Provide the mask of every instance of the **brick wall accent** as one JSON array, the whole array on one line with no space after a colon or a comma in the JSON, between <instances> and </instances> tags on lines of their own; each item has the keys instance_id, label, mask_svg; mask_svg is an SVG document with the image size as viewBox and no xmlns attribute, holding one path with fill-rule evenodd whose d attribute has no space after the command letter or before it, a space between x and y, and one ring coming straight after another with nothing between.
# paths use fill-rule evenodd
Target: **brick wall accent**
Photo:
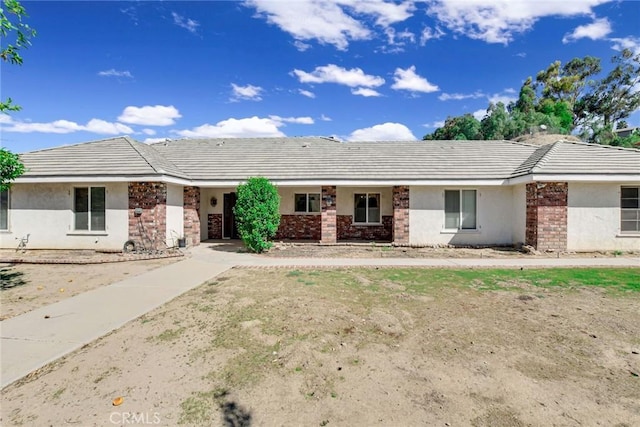
<instances>
[{"instance_id":1,"label":"brick wall accent","mask_svg":"<svg viewBox=\"0 0 640 427\"><path fill-rule=\"evenodd\" d=\"M337 240L355 240L378 241L391 241L393 232L393 216L382 216L382 225L354 225L352 215L337 215Z\"/></svg>"},{"instance_id":2,"label":"brick wall accent","mask_svg":"<svg viewBox=\"0 0 640 427\"><path fill-rule=\"evenodd\" d=\"M567 250L567 215L568 193L568 182L534 182L526 185L526 228L525 243L532 246L541 251L549 250L562 251Z\"/></svg>"},{"instance_id":3,"label":"brick wall accent","mask_svg":"<svg viewBox=\"0 0 640 427\"><path fill-rule=\"evenodd\" d=\"M409 186L393 186L393 234L392 239L394 243L403 244L409 244L409 211L410 201Z\"/></svg>"},{"instance_id":4,"label":"brick wall accent","mask_svg":"<svg viewBox=\"0 0 640 427\"><path fill-rule=\"evenodd\" d=\"M321 230L322 226L321 215L302 215L282 215L279 227L275 237L277 239L308 240L321 241Z\"/></svg>"},{"instance_id":5,"label":"brick wall accent","mask_svg":"<svg viewBox=\"0 0 640 427\"><path fill-rule=\"evenodd\" d=\"M148 249L159 250L165 248L166 240L166 216L167 188L166 184L157 182L130 182L128 186L128 198L129 240L133 240L136 244ZM142 215L135 215L135 208L142 208Z\"/></svg>"},{"instance_id":6,"label":"brick wall accent","mask_svg":"<svg viewBox=\"0 0 640 427\"><path fill-rule=\"evenodd\" d=\"M194 246L200 244L200 218L199 214L200 208L200 188L192 186L185 186L183 192L183 232L187 246Z\"/></svg>"},{"instance_id":7,"label":"brick wall accent","mask_svg":"<svg viewBox=\"0 0 640 427\"><path fill-rule=\"evenodd\" d=\"M222 239L222 228L223 214L208 214L208 239Z\"/></svg>"},{"instance_id":8,"label":"brick wall accent","mask_svg":"<svg viewBox=\"0 0 640 427\"><path fill-rule=\"evenodd\" d=\"M321 195L321 243L336 243L337 237L336 206L337 199L336 196L336 186L322 186ZM331 206L328 205L327 200L329 197L332 201Z\"/></svg>"}]
</instances>

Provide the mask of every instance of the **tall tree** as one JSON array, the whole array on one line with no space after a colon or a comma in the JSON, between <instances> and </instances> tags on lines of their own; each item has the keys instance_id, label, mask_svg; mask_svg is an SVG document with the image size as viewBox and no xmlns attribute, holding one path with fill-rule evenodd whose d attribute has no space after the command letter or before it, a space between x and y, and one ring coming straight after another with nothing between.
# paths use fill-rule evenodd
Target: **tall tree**
<instances>
[{"instance_id":1,"label":"tall tree","mask_svg":"<svg viewBox=\"0 0 640 427\"><path fill-rule=\"evenodd\" d=\"M432 134L425 135L423 139L428 140L476 140L483 139L480 130L480 122L471 114L467 113L462 116L452 117L447 118L443 127L439 128Z\"/></svg>"},{"instance_id":2,"label":"tall tree","mask_svg":"<svg viewBox=\"0 0 640 427\"><path fill-rule=\"evenodd\" d=\"M611 128L614 123L626 118L640 106L640 91L636 90L640 82L640 53L635 53L629 49L624 49L620 54L613 57L612 62L616 65L608 75L596 83L592 92L584 97L581 106L588 117L592 120L601 121L604 128Z\"/></svg>"},{"instance_id":3,"label":"tall tree","mask_svg":"<svg viewBox=\"0 0 640 427\"><path fill-rule=\"evenodd\" d=\"M37 32L21 20L27 16L24 7L16 0L4 0L0 7L0 35L3 40L3 44L0 48L0 57L2 61L17 65L22 65L23 61L20 51L31 45L30 38L35 36ZM11 182L24 173L24 166L17 155L3 148L0 148L0 191L4 191L9 188ZM0 99L0 114L6 113L10 111L18 111L22 108L14 103L9 97L6 101Z\"/></svg>"},{"instance_id":4,"label":"tall tree","mask_svg":"<svg viewBox=\"0 0 640 427\"><path fill-rule=\"evenodd\" d=\"M590 56L586 56L583 58L575 58L570 61L561 67L561 61L555 61L545 70L540 71L536 76L536 80L542 91L542 97L551 99L555 101L566 101L571 107L582 96L585 88L588 87L590 77L598 74L601 70L600 59Z\"/></svg>"}]
</instances>

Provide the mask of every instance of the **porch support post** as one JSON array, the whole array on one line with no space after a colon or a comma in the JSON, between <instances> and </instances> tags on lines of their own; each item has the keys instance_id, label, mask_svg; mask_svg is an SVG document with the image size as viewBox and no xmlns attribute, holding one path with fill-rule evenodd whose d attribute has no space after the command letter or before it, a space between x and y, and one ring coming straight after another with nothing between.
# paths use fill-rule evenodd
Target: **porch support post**
<instances>
[{"instance_id":1,"label":"porch support post","mask_svg":"<svg viewBox=\"0 0 640 427\"><path fill-rule=\"evenodd\" d=\"M568 182L534 182L526 184L526 228L525 243L541 251L565 251L567 247L567 222Z\"/></svg>"},{"instance_id":2,"label":"porch support post","mask_svg":"<svg viewBox=\"0 0 640 427\"><path fill-rule=\"evenodd\" d=\"M164 248L166 242L167 184L159 182L129 182L128 187L128 239L134 241L139 247L154 250L158 250Z\"/></svg>"},{"instance_id":3,"label":"porch support post","mask_svg":"<svg viewBox=\"0 0 640 427\"><path fill-rule=\"evenodd\" d=\"M201 240L200 219L200 188L193 186L185 186L183 190L183 231L187 246L192 246L199 245Z\"/></svg>"},{"instance_id":4,"label":"porch support post","mask_svg":"<svg viewBox=\"0 0 640 427\"><path fill-rule=\"evenodd\" d=\"M337 238L336 193L336 186L322 186L321 195L321 243L336 243Z\"/></svg>"},{"instance_id":5,"label":"porch support post","mask_svg":"<svg viewBox=\"0 0 640 427\"><path fill-rule=\"evenodd\" d=\"M410 193L409 186L393 186L393 244L410 244L409 233L409 219Z\"/></svg>"}]
</instances>

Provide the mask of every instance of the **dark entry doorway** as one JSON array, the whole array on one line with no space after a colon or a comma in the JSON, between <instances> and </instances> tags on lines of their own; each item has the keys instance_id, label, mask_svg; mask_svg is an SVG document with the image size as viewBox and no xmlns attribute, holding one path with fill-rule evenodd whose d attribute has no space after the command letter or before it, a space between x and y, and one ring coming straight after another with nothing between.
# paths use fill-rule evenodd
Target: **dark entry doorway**
<instances>
[{"instance_id":1,"label":"dark entry doorway","mask_svg":"<svg viewBox=\"0 0 640 427\"><path fill-rule=\"evenodd\" d=\"M238 235L236 226L235 217L233 210L235 206L237 197L235 192L230 193L225 193L223 196L223 238L238 239Z\"/></svg>"}]
</instances>

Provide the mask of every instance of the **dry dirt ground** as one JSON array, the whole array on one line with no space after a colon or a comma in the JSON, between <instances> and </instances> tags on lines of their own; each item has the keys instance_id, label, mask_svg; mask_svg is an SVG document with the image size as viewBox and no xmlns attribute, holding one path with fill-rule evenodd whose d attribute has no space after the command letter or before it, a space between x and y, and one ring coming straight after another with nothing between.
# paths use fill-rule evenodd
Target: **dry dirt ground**
<instances>
[{"instance_id":1,"label":"dry dirt ground","mask_svg":"<svg viewBox=\"0 0 640 427\"><path fill-rule=\"evenodd\" d=\"M112 263L79 265L67 264L18 264L0 263L0 321L101 286L107 285L161 266L178 261L183 258L166 258L162 259L144 260ZM31 251L21 256L28 257L32 260L36 258L51 260L55 257L68 259L78 255L67 251ZM111 255L92 253L83 255L84 259L99 257L103 258ZM15 256L15 251L0 251L0 257L7 256Z\"/></svg>"},{"instance_id":2,"label":"dry dirt ground","mask_svg":"<svg viewBox=\"0 0 640 427\"><path fill-rule=\"evenodd\" d=\"M157 309L2 391L2 426L216 425L391 426L595 426L640 426L640 293L590 288L532 286L517 269L508 271L510 279L490 284L478 278L477 270L382 269L235 269ZM115 397L123 397L122 405L112 406Z\"/></svg>"},{"instance_id":3,"label":"dry dirt ground","mask_svg":"<svg viewBox=\"0 0 640 427\"><path fill-rule=\"evenodd\" d=\"M517 250L512 247L481 247L477 248L447 247L409 247L393 246L389 244L362 243L331 245L322 245L292 242L277 242L270 250L262 255L267 257L288 258L304 257L347 258L546 258L550 257L573 258L596 257L611 257L625 255L633 255L639 253L639 251L618 252L614 251L586 252L547 252L535 254Z\"/></svg>"}]
</instances>

